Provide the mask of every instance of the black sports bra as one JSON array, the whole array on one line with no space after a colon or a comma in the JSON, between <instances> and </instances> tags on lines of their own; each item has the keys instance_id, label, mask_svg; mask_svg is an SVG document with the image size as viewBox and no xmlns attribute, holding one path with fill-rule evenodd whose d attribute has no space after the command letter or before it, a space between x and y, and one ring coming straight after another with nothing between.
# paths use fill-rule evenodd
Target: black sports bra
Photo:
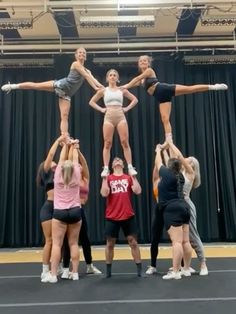
<instances>
[{"instance_id":1,"label":"black sports bra","mask_svg":"<svg viewBox=\"0 0 236 314\"><path fill-rule=\"evenodd\" d=\"M158 82L159 82L157 78L155 77L151 78L146 78L143 83L143 88L144 86L145 90L147 90L152 86L156 84Z\"/></svg>"}]
</instances>

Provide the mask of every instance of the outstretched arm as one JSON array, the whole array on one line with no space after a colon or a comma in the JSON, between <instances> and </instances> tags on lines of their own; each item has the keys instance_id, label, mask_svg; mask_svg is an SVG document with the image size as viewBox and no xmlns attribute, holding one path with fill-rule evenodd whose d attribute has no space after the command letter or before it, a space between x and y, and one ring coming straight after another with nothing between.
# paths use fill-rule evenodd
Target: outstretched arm
<instances>
[{"instance_id":1,"label":"outstretched arm","mask_svg":"<svg viewBox=\"0 0 236 314\"><path fill-rule=\"evenodd\" d=\"M97 102L103 97L104 93L104 89L99 89L101 90L98 90L94 96L93 96L89 102L89 105L95 109L96 110L102 112L100 113L104 113L106 112L106 108L104 108L98 105Z\"/></svg>"},{"instance_id":2,"label":"outstretched arm","mask_svg":"<svg viewBox=\"0 0 236 314\"><path fill-rule=\"evenodd\" d=\"M123 91L123 95L130 100L130 101L129 105L123 108L124 113L125 112L127 112L131 109L138 103L138 99L135 97L137 96L135 96L126 89L124 90Z\"/></svg>"},{"instance_id":3,"label":"outstretched arm","mask_svg":"<svg viewBox=\"0 0 236 314\"><path fill-rule=\"evenodd\" d=\"M76 69L76 71L77 71L86 79L89 84L94 90L98 90L100 88L97 85L97 83L95 79L85 68L79 61L75 61L74 63L73 61L72 67Z\"/></svg>"},{"instance_id":4,"label":"outstretched arm","mask_svg":"<svg viewBox=\"0 0 236 314\"><path fill-rule=\"evenodd\" d=\"M156 77L156 75L153 69L149 68L147 69L142 73L134 78L128 83L120 87L124 88L122 89L127 89L137 86L139 86L142 80L150 77Z\"/></svg>"},{"instance_id":5,"label":"outstretched arm","mask_svg":"<svg viewBox=\"0 0 236 314\"><path fill-rule=\"evenodd\" d=\"M47 172L48 172L51 167L51 164L55 155L56 152L59 144L65 140L65 136L63 135L60 136L60 137L56 139L56 140L51 147L49 151L46 159L44 163L44 171Z\"/></svg>"},{"instance_id":6,"label":"outstretched arm","mask_svg":"<svg viewBox=\"0 0 236 314\"><path fill-rule=\"evenodd\" d=\"M86 69L87 72L88 70L88 72L96 85L98 88L104 88L104 87L92 74L90 70Z\"/></svg>"}]
</instances>

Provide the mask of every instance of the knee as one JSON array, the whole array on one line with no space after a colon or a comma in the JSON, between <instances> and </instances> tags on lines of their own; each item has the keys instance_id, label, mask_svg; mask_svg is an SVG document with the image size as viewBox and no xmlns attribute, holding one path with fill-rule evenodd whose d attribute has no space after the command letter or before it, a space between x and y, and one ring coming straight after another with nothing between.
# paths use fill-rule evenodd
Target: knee
<instances>
[{"instance_id":1,"label":"knee","mask_svg":"<svg viewBox=\"0 0 236 314\"><path fill-rule=\"evenodd\" d=\"M129 148L129 144L128 139L121 139L121 144L124 149L125 149Z\"/></svg>"},{"instance_id":2,"label":"knee","mask_svg":"<svg viewBox=\"0 0 236 314\"><path fill-rule=\"evenodd\" d=\"M111 241L107 241L106 246L108 250L113 250L114 249L114 245L116 245Z\"/></svg>"},{"instance_id":3,"label":"knee","mask_svg":"<svg viewBox=\"0 0 236 314\"><path fill-rule=\"evenodd\" d=\"M45 239L45 244L48 246L52 247L52 237L50 236Z\"/></svg>"},{"instance_id":4,"label":"knee","mask_svg":"<svg viewBox=\"0 0 236 314\"><path fill-rule=\"evenodd\" d=\"M162 113L161 115L161 119L164 124L169 122L169 114L165 113Z\"/></svg>"},{"instance_id":5,"label":"knee","mask_svg":"<svg viewBox=\"0 0 236 314\"><path fill-rule=\"evenodd\" d=\"M61 119L64 120L68 120L69 115L69 111L67 110L62 110L61 113Z\"/></svg>"},{"instance_id":6,"label":"knee","mask_svg":"<svg viewBox=\"0 0 236 314\"><path fill-rule=\"evenodd\" d=\"M132 238L128 240L128 242L129 246L133 249L136 249L138 246L137 240L134 238Z\"/></svg>"},{"instance_id":7,"label":"knee","mask_svg":"<svg viewBox=\"0 0 236 314\"><path fill-rule=\"evenodd\" d=\"M110 140L106 140L105 138L104 143L104 148L107 149L111 149L112 143Z\"/></svg>"}]
</instances>

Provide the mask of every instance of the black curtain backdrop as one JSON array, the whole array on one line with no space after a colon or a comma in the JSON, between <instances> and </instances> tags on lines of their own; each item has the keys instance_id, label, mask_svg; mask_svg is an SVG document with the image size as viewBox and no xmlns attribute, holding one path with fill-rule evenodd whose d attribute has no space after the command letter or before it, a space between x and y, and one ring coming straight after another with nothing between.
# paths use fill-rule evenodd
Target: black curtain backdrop
<instances>
[{"instance_id":1,"label":"black curtain backdrop","mask_svg":"<svg viewBox=\"0 0 236 314\"><path fill-rule=\"evenodd\" d=\"M171 120L173 128L174 141L186 156L194 156L199 159L201 167L202 185L191 194L197 208L199 233L204 241L236 241L236 144L235 140L236 130L236 91L236 65L209 65L185 66L181 61L162 58L154 62L160 81L172 83L188 84L224 82L230 86L228 91L209 92L177 97L173 100ZM35 179L38 165L45 157L52 143L59 135L59 117L58 100L54 94L46 92L16 90L7 95L0 91L0 133L0 247L22 247L41 246L43 240L39 218L39 212L45 196L42 190L36 187ZM153 99L141 88L130 89L139 99L138 105L127 115L130 133L130 142L133 155L133 163L138 171L138 177L142 186L142 194L133 198L139 229L139 242L144 243L150 242L151 222L154 203L151 183L155 144L164 141L163 128L161 124L158 108ZM104 216L105 202L100 195L102 160L102 148L103 144L102 131L103 116L88 105L89 100L94 92L86 82L73 98L70 116L70 135L80 139L81 149L87 159L91 175L90 194L86 210L91 240L93 244L104 244ZM30 81L44 81L67 76L72 58L68 56L56 56L54 68L0 69L0 83ZM120 73L121 84L125 83L138 73L135 66L113 65ZM87 66L100 81L105 85L105 73L110 67L103 65L97 66L88 59ZM113 142L112 155L123 156L117 134Z\"/></svg>"}]
</instances>

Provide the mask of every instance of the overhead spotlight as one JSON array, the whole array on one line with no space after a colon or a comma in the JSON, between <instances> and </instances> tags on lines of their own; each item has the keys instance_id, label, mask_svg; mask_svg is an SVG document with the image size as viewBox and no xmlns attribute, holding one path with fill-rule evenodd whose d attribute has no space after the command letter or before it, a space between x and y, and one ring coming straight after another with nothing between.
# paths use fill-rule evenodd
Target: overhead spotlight
<instances>
[{"instance_id":1,"label":"overhead spotlight","mask_svg":"<svg viewBox=\"0 0 236 314\"><path fill-rule=\"evenodd\" d=\"M87 28L102 28L121 27L154 27L155 23L155 17L152 15L148 15L140 16L142 15L139 15L135 16L81 16L80 19L80 27Z\"/></svg>"},{"instance_id":2,"label":"overhead spotlight","mask_svg":"<svg viewBox=\"0 0 236 314\"><path fill-rule=\"evenodd\" d=\"M49 58L30 59L23 59L19 58L17 59L0 59L0 68L52 68L54 65L54 60Z\"/></svg>"},{"instance_id":3,"label":"overhead spotlight","mask_svg":"<svg viewBox=\"0 0 236 314\"><path fill-rule=\"evenodd\" d=\"M33 27L33 20L31 19L21 19L5 18L1 18L0 21L0 29L4 30L5 29L29 29Z\"/></svg>"},{"instance_id":4,"label":"overhead spotlight","mask_svg":"<svg viewBox=\"0 0 236 314\"><path fill-rule=\"evenodd\" d=\"M202 55L196 56L198 55L191 55L193 56L187 55L189 56L184 56L183 60L186 65L198 65L217 64L236 64L236 55Z\"/></svg>"},{"instance_id":5,"label":"overhead spotlight","mask_svg":"<svg viewBox=\"0 0 236 314\"><path fill-rule=\"evenodd\" d=\"M204 26L227 26L236 25L236 17L234 16L226 17L228 16L206 16L201 18L201 25Z\"/></svg>"}]
</instances>

